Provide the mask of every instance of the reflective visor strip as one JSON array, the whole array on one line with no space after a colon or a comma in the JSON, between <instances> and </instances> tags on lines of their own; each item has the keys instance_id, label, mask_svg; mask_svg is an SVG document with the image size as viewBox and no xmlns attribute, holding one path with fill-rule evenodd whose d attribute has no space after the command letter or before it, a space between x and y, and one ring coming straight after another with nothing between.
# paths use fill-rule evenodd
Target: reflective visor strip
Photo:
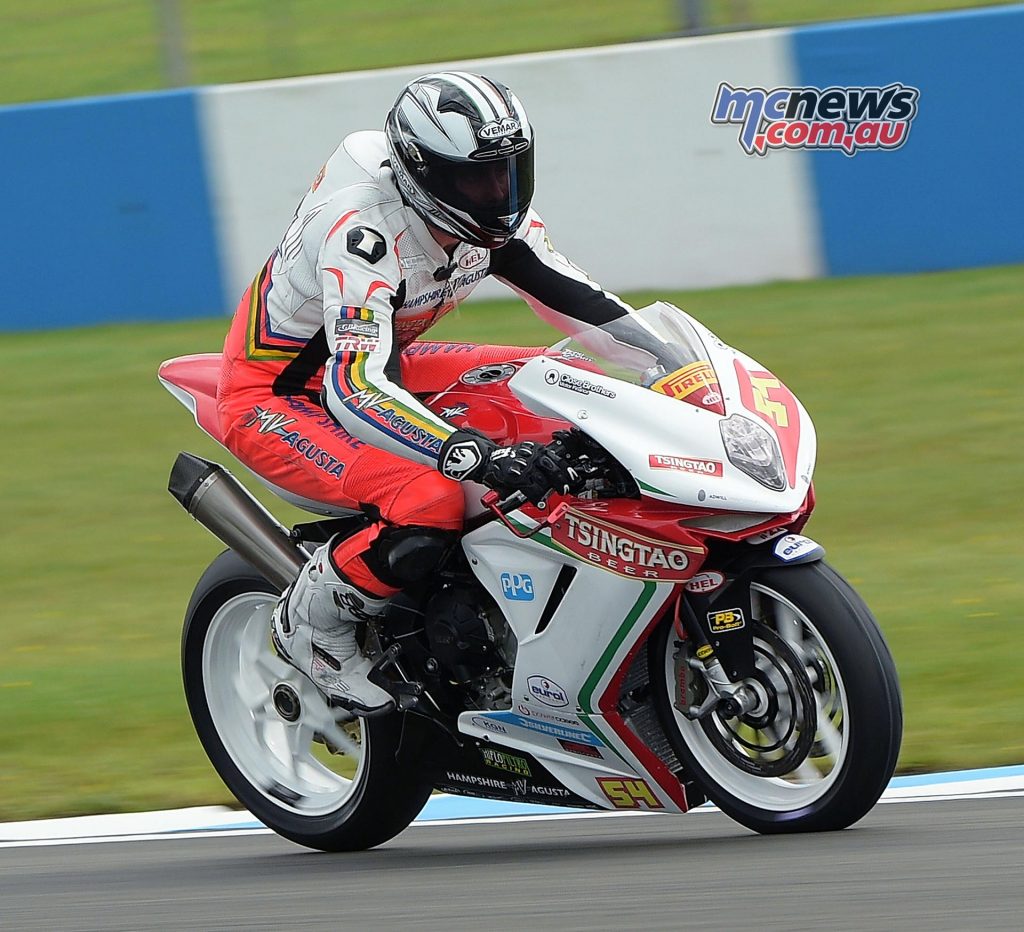
<instances>
[{"instance_id":1,"label":"reflective visor strip","mask_svg":"<svg viewBox=\"0 0 1024 932\"><path fill-rule=\"evenodd\" d=\"M367 363L372 355L368 352L356 351L344 351L336 354L332 375L333 388L349 413L353 414L389 439L421 455L436 460L442 444L454 430L442 422L430 419L430 412L424 408L416 408L402 402L395 394L407 394L401 387L388 381L382 371L379 386L367 375ZM373 321L375 316L370 309L345 306L341 310L341 319ZM381 324L390 328L390 320Z\"/></svg>"},{"instance_id":2,"label":"reflective visor strip","mask_svg":"<svg viewBox=\"0 0 1024 932\"><path fill-rule=\"evenodd\" d=\"M274 256L271 257L252 282L250 289L248 316L246 330L246 358L252 360L289 360L295 357L305 345L308 338L277 333L272 329L268 311L267 298L272 288L271 273Z\"/></svg>"}]
</instances>

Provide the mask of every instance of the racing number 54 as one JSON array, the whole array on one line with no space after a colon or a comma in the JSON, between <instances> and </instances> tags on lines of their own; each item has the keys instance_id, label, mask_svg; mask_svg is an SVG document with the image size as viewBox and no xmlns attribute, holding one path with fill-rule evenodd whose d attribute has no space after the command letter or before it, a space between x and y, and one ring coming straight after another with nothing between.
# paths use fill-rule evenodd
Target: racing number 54
<instances>
[{"instance_id":1,"label":"racing number 54","mask_svg":"<svg viewBox=\"0 0 1024 932\"><path fill-rule=\"evenodd\" d=\"M663 805L643 779L600 778L598 782L602 790L614 807L622 809L636 809L645 807L649 809L663 809Z\"/></svg>"}]
</instances>

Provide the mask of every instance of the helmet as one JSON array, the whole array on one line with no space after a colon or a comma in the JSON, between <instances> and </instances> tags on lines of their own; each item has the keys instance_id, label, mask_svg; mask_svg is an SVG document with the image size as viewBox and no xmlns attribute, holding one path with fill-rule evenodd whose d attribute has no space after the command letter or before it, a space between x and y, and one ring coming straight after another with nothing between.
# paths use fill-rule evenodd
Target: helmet
<instances>
[{"instance_id":1,"label":"helmet","mask_svg":"<svg viewBox=\"0 0 1024 932\"><path fill-rule=\"evenodd\" d=\"M487 248L498 248L511 238L527 214L534 191L533 133L522 104L503 84L465 72L444 72L419 77L403 90L387 117L385 132L392 171L403 198L426 222L463 241Z\"/></svg>"}]
</instances>

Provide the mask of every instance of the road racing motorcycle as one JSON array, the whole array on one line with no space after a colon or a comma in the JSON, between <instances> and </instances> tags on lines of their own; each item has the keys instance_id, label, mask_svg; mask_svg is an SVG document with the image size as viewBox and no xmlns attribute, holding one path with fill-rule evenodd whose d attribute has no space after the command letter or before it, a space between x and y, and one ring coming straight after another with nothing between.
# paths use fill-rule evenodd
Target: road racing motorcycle
<instances>
[{"instance_id":1,"label":"road racing motorcycle","mask_svg":"<svg viewBox=\"0 0 1024 932\"><path fill-rule=\"evenodd\" d=\"M429 580L394 597L383 620L361 624L361 645L374 662L372 677L396 697L396 711L367 720L332 706L307 678L276 656L268 633L276 598L321 541L365 527L367 515L302 500L312 519L287 530L221 465L181 452L168 485L178 502L228 546L201 576L187 609L182 644L183 681L194 726L211 762L240 803L280 835L312 848L338 851L370 848L395 836L418 815L433 791L579 809L683 813L708 801L757 833L836 830L860 820L874 805L893 774L902 734L902 703L895 665L876 622L856 591L824 561L823 547L802 533L814 506L815 431L805 408L778 378L682 311L661 301L605 328L588 329L533 358L471 369L426 403L456 426L476 428L501 444L530 440L552 444L581 476L573 495L551 495L539 506L465 482L468 512L464 533ZM164 362L159 377L208 435L221 441L214 400L220 356L206 353Z\"/></svg>"}]
</instances>

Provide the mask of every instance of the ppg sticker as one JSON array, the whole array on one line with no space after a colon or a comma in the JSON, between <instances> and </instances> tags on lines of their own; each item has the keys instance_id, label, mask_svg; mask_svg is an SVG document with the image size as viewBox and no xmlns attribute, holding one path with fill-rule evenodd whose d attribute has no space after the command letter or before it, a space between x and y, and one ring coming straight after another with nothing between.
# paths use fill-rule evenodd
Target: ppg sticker
<instances>
[{"instance_id":1,"label":"ppg sticker","mask_svg":"<svg viewBox=\"0 0 1024 932\"><path fill-rule=\"evenodd\" d=\"M532 601L535 597L533 580L529 574L510 573L506 572L501 574L500 580L503 594L506 599L514 601Z\"/></svg>"}]
</instances>

